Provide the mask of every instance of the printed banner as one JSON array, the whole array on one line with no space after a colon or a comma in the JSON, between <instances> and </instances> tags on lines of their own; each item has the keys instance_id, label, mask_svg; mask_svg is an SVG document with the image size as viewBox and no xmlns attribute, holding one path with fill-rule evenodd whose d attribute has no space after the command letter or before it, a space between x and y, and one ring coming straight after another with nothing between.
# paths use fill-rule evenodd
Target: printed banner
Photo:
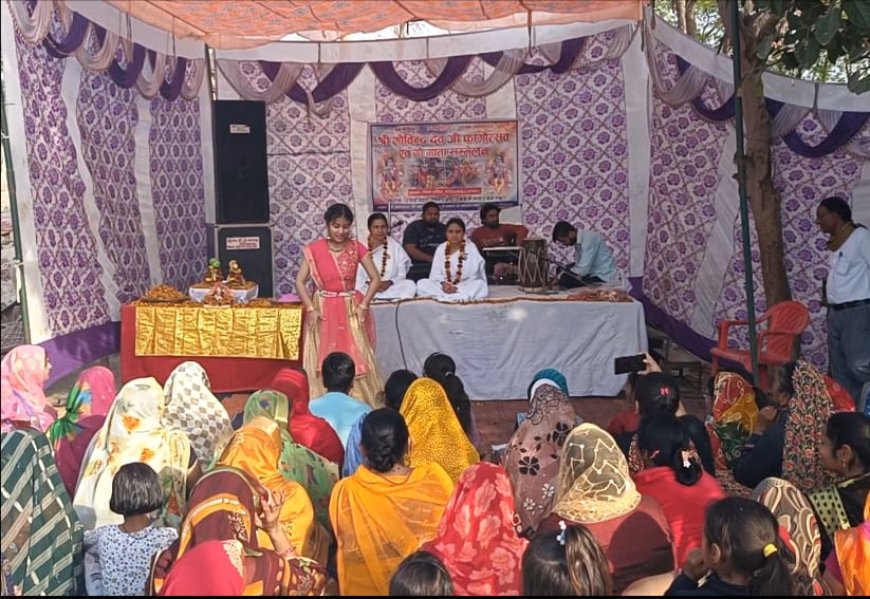
<instances>
[{"instance_id":1,"label":"printed banner","mask_svg":"<svg viewBox=\"0 0 870 599\"><path fill-rule=\"evenodd\" d=\"M445 209L478 209L481 204L489 202L502 206L518 205L517 121L483 121L473 122L370 125L371 157L370 185L373 210L387 211L390 206L393 211L418 212L426 201L436 201Z\"/></svg>"}]
</instances>

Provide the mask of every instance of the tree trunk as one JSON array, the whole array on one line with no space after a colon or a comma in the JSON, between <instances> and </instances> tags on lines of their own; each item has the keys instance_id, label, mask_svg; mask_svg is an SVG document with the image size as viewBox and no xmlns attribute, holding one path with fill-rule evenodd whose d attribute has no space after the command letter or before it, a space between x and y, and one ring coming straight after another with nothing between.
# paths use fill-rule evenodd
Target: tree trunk
<instances>
[{"instance_id":1,"label":"tree trunk","mask_svg":"<svg viewBox=\"0 0 870 599\"><path fill-rule=\"evenodd\" d=\"M694 39L698 39L698 28L696 18L696 4L697 0L686 0L685 11L686 33Z\"/></svg>"},{"instance_id":2,"label":"tree trunk","mask_svg":"<svg viewBox=\"0 0 870 599\"><path fill-rule=\"evenodd\" d=\"M781 209L781 198L772 181L771 120L764 101L764 91L761 77L766 63L758 58L756 53L759 41L765 32L775 27L777 18L769 12L757 12L753 14L743 14L740 28L742 79L740 90L742 99L745 136L744 156L748 199L754 218L758 241L765 298L767 307L792 298L785 267ZM729 38L731 29L730 14L727 1L719 0L719 11Z\"/></svg>"},{"instance_id":3,"label":"tree trunk","mask_svg":"<svg viewBox=\"0 0 870 599\"><path fill-rule=\"evenodd\" d=\"M677 25L680 31L684 33L688 33L687 12L687 0L672 0L672 5L677 17Z\"/></svg>"}]
</instances>

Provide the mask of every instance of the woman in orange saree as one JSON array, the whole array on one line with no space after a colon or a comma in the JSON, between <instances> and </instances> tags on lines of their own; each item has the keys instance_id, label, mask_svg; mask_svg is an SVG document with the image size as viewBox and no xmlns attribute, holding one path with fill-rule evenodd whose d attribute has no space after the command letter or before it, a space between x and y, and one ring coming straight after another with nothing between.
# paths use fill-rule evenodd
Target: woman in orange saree
<instances>
[{"instance_id":1,"label":"woman in orange saree","mask_svg":"<svg viewBox=\"0 0 870 599\"><path fill-rule=\"evenodd\" d=\"M351 356L356 367L356 379L354 383L354 394L377 408L377 394L384 386L374 358L374 323L369 312L369 306L379 286L380 278L366 246L349 237L354 216L346 204L334 204L326 210L327 238L313 242L304 249L304 256L296 281L296 290L306 308L303 364L308 374L312 398L326 393L320 376L322 360L331 353L341 351ZM365 296L355 289L357 270L361 263L371 282ZM316 290L312 296L306 288L309 277L314 280Z\"/></svg>"}]
</instances>

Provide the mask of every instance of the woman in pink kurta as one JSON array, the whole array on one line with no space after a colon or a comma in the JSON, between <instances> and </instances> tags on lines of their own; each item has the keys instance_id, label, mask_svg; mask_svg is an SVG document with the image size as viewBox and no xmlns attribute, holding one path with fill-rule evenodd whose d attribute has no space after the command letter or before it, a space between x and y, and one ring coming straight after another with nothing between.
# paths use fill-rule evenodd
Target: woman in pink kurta
<instances>
[{"instance_id":1,"label":"woman in pink kurta","mask_svg":"<svg viewBox=\"0 0 870 599\"><path fill-rule=\"evenodd\" d=\"M346 204L334 204L326 210L327 237L305 247L303 261L296 279L296 289L306 308L305 337L303 364L308 374L312 398L325 393L321 376L321 365L325 357L333 352L344 352L351 356L355 364L356 374L352 394L377 408L383 383L373 354L374 323L369 311L369 305L378 288L380 279L366 246L349 237L354 215ZM365 296L355 289L357 270L361 263L371 282ZM309 277L315 281L315 293L310 295L307 287Z\"/></svg>"}]
</instances>

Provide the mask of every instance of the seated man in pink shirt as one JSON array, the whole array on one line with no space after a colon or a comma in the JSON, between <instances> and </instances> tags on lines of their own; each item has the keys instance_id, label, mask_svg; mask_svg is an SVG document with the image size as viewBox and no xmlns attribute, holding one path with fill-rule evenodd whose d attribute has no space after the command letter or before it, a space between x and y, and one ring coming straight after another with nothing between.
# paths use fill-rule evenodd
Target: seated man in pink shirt
<instances>
[{"instance_id":1,"label":"seated man in pink shirt","mask_svg":"<svg viewBox=\"0 0 870 599\"><path fill-rule=\"evenodd\" d=\"M484 252L485 248L509 246L520 246L529 234L528 230L524 225L504 224L499 223L500 208L494 204L486 203L480 209L481 226L472 231L470 238L480 250L486 262L486 272L488 276L503 274L517 274L515 265L518 259L518 252ZM505 268L498 265L505 264Z\"/></svg>"}]
</instances>

